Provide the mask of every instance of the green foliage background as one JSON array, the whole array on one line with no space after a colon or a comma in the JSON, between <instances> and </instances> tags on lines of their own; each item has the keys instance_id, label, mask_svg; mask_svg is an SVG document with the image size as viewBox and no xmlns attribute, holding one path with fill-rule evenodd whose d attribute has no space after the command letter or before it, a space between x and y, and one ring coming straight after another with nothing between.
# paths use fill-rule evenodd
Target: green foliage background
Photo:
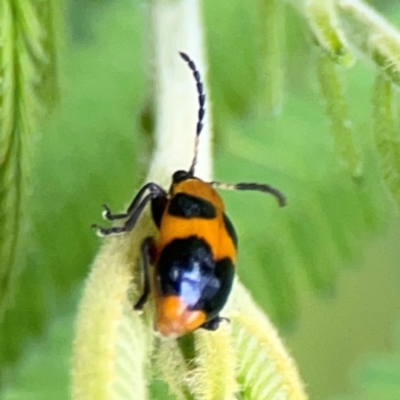
<instances>
[{"instance_id":1,"label":"green foliage background","mask_svg":"<svg viewBox=\"0 0 400 400\"><path fill-rule=\"evenodd\" d=\"M400 351L395 345L395 325L400 319L399 238L400 228L395 208L382 184L371 132L371 96L374 73L363 61L344 73L349 111L363 163L362 181L353 180L335 153L316 80L316 52L307 35L307 25L292 9L287 9L285 66L287 80L282 114L269 118L260 114L259 53L263 38L258 35L258 8L237 0L229 2L208 0L203 2L213 120L215 131L215 177L225 181L256 181L272 183L288 196L288 208L279 210L274 201L255 194L225 193L224 197L240 238L239 275L258 301L279 326L306 382L311 399L346 398L364 398L362 392L371 394L370 398L397 398L400 391L398 378L391 385L373 384L374 378L398 375ZM66 43L60 61L60 104L41 126L39 140L34 141L33 190L25 213L31 217L29 238L19 257L26 266L18 277L13 302L0 326L1 399L68 399L68 374L74 317L82 286L99 243L90 230L91 223L99 220L102 202L117 210L123 208L143 180L151 152L151 117L150 66L147 62L146 3L110 0L81 2L70 0L66 3ZM388 2L382 9L400 27L400 13L395 13L395 2ZM377 354L367 367L362 360L373 353ZM351 372L358 364L360 372Z\"/></svg>"}]
</instances>

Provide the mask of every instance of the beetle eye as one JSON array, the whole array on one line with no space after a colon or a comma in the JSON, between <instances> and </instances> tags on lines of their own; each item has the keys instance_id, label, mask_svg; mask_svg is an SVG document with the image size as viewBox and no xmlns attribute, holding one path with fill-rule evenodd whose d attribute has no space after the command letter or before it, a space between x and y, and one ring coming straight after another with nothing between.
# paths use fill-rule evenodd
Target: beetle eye
<instances>
[{"instance_id":1,"label":"beetle eye","mask_svg":"<svg viewBox=\"0 0 400 400\"><path fill-rule=\"evenodd\" d=\"M193 176L188 172L183 170L179 170L175 172L172 177L173 183L178 183L184 180L188 179Z\"/></svg>"}]
</instances>

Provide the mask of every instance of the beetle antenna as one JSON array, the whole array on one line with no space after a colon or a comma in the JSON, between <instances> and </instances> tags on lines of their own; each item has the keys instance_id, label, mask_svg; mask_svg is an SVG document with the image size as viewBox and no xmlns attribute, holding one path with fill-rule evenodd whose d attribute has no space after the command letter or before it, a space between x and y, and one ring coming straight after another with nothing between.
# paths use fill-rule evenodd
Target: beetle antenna
<instances>
[{"instance_id":1,"label":"beetle antenna","mask_svg":"<svg viewBox=\"0 0 400 400\"><path fill-rule=\"evenodd\" d=\"M192 71L195 79L197 88L199 105L197 126L196 127L196 133L194 155L193 160L189 170L189 174L194 175L194 170L196 165L199 141L199 137L203 127L203 121L205 113L205 100L206 96L203 90L203 85L200 74L195 64L186 53L179 52L180 55L187 64Z\"/></svg>"},{"instance_id":2,"label":"beetle antenna","mask_svg":"<svg viewBox=\"0 0 400 400\"><path fill-rule=\"evenodd\" d=\"M257 191L270 194L275 197L280 207L284 207L286 204L286 199L284 195L278 190L267 184L249 183L244 183L230 184L219 182L214 181L209 183L212 187L216 189L231 190L244 190Z\"/></svg>"}]
</instances>

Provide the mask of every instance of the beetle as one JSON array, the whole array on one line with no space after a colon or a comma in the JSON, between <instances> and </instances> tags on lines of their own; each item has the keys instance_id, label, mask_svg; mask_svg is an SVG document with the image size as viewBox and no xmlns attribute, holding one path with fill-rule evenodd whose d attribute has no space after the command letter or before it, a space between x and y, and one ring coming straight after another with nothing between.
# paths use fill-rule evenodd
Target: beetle
<instances>
[{"instance_id":1,"label":"beetle","mask_svg":"<svg viewBox=\"0 0 400 400\"><path fill-rule=\"evenodd\" d=\"M271 194L277 199L279 206L284 206L286 202L284 195L278 190L267 184L247 183L227 184L215 181L206 182L195 176L199 140L203 125L205 110L205 95L200 74L194 63L186 53L179 53L193 73L197 88L199 107L196 130L194 156L189 170L179 170L173 173L171 185L168 192L154 182L146 183L138 192L125 213L113 214L108 206L104 205L103 217L110 221L126 219L124 226L105 228L93 225L100 237L119 234L132 230L146 206L150 202L152 218L159 231L158 238L148 237L141 243L141 256L143 268L143 292L134 306L134 310L142 310L152 292L155 302L155 330L165 337L178 337L200 328L216 330L224 319L219 314L227 301L234 279L237 248L237 236L232 223L226 214L223 201L215 189L244 190L253 190ZM151 274L151 264L154 268Z\"/></svg>"}]
</instances>

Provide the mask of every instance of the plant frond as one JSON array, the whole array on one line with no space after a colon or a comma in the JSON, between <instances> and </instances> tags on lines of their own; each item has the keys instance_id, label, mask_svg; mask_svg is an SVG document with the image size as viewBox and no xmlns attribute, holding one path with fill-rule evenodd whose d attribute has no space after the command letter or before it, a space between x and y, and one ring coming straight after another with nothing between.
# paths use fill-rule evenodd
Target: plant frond
<instances>
[{"instance_id":1,"label":"plant frond","mask_svg":"<svg viewBox=\"0 0 400 400\"><path fill-rule=\"evenodd\" d=\"M400 33L382 16L375 10L362 1L358 0L335 0L336 2L341 23L347 38L351 44L353 46L363 53L366 58L372 61L379 70L385 74L390 81L398 86L400 85Z\"/></svg>"},{"instance_id":2,"label":"plant frond","mask_svg":"<svg viewBox=\"0 0 400 400\"><path fill-rule=\"evenodd\" d=\"M324 50L331 60L338 64L345 66L351 66L354 62L354 58L349 49L340 26L335 7L332 0L318 1L320 0L307 0L305 3L305 16L314 35L316 41Z\"/></svg>"},{"instance_id":3,"label":"plant frond","mask_svg":"<svg viewBox=\"0 0 400 400\"><path fill-rule=\"evenodd\" d=\"M135 394L135 398L142 400L147 398L145 367L149 359L149 353L152 343L152 335L149 327L138 314L133 312L131 306L132 302L128 298L129 290L137 298L140 291L131 286L132 272L132 266L136 264L139 256L138 251L143 232L148 230L149 220L145 221L141 219L135 236L131 235L114 238L105 243L93 266L92 271L88 278L80 307L77 321L72 374L72 399L93 399L126 398L127 394Z\"/></svg>"},{"instance_id":4,"label":"plant frond","mask_svg":"<svg viewBox=\"0 0 400 400\"><path fill-rule=\"evenodd\" d=\"M156 348L155 355L156 360L155 362L156 372L158 372L163 380L168 384L169 390L174 397L178 400L190 400L194 399L190 391L191 376L189 368L183 356L176 340L161 340Z\"/></svg>"},{"instance_id":5,"label":"plant frond","mask_svg":"<svg viewBox=\"0 0 400 400\"><path fill-rule=\"evenodd\" d=\"M284 97L284 70L285 26L284 22L285 14L285 5L283 1L279 0L260 0L258 4L259 31L258 36L260 43L260 54L258 55L259 65L258 71L259 77L259 112L260 116L279 114L282 109Z\"/></svg>"},{"instance_id":6,"label":"plant frond","mask_svg":"<svg viewBox=\"0 0 400 400\"><path fill-rule=\"evenodd\" d=\"M38 120L44 109L38 87L46 81L45 66L55 68L48 56L44 42L44 38L46 34L45 24L38 10L39 4L34 0L25 1L21 0L4 0L0 6L0 25L1 43L0 72L1 80L0 103L0 233L1 240L0 247L0 256L2 260L0 267L0 316L3 312L17 271L23 262L22 257L17 263L18 248L26 236L27 224L27 200L31 191L30 175L31 171L33 146ZM53 40L48 38L49 43Z\"/></svg>"},{"instance_id":7,"label":"plant frond","mask_svg":"<svg viewBox=\"0 0 400 400\"><path fill-rule=\"evenodd\" d=\"M294 363L279 338L277 331L253 301L248 293L240 283L236 282L234 289L234 301L232 305L232 338L238 362L238 377L242 398L246 400L267 400L278 399L297 400L308 399Z\"/></svg>"},{"instance_id":8,"label":"plant frond","mask_svg":"<svg viewBox=\"0 0 400 400\"><path fill-rule=\"evenodd\" d=\"M64 27L63 12L63 0L36 0L36 8L43 32L42 42L42 46L44 54L41 60L41 80L36 86L37 92L46 107L46 113L51 112L58 103L60 98L59 74L60 54L63 48Z\"/></svg>"},{"instance_id":9,"label":"plant frond","mask_svg":"<svg viewBox=\"0 0 400 400\"><path fill-rule=\"evenodd\" d=\"M360 152L356 148L353 129L347 105L344 96L344 91L341 77L337 66L329 59L325 53L321 52L317 55L317 71L321 94L325 102L327 116L329 120L332 134L336 151L354 178L361 178L361 167Z\"/></svg>"},{"instance_id":10,"label":"plant frond","mask_svg":"<svg viewBox=\"0 0 400 400\"><path fill-rule=\"evenodd\" d=\"M376 147L379 157L381 172L384 181L398 207L400 207L400 139L394 119L393 90L391 81L382 74L378 74L376 78L372 98L374 129L374 135Z\"/></svg>"},{"instance_id":11,"label":"plant frond","mask_svg":"<svg viewBox=\"0 0 400 400\"><path fill-rule=\"evenodd\" d=\"M218 330L214 332L208 332L203 330L199 330L194 333L195 339L195 347L196 357L194 361L195 367L192 373L192 383L191 387L195 398L199 400L229 400L236 399L235 393L239 390L236 380L236 375L237 361L234 347L231 336L231 330L229 324L225 322L221 324Z\"/></svg>"},{"instance_id":12,"label":"plant frond","mask_svg":"<svg viewBox=\"0 0 400 400\"><path fill-rule=\"evenodd\" d=\"M10 289L16 274L16 265L17 247L22 234L26 192L29 186L30 162L32 141L37 105L32 86L36 77L31 58L41 53L40 45L36 44L41 31L37 29L35 13L30 2L24 5L19 1L6 0L2 2L0 15L1 19L0 25L2 41L1 52L1 64L2 84L0 96L0 222L0 254L2 261L0 267L0 314L4 311L5 303L9 295ZM32 23L27 26L27 17L32 18Z\"/></svg>"}]
</instances>

